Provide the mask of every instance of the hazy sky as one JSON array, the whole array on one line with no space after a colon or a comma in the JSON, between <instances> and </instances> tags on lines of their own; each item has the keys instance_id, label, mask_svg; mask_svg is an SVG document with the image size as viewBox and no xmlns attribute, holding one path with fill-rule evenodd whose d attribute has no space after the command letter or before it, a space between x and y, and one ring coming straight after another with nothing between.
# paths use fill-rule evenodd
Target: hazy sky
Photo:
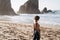
<instances>
[{"instance_id":1,"label":"hazy sky","mask_svg":"<svg viewBox=\"0 0 60 40\"><path fill-rule=\"evenodd\" d=\"M47 7L49 9L56 10L60 10L60 0L39 0L39 9L41 10L45 7ZM27 0L11 0L12 8L16 11L18 11L20 6L24 4Z\"/></svg>"}]
</instances>

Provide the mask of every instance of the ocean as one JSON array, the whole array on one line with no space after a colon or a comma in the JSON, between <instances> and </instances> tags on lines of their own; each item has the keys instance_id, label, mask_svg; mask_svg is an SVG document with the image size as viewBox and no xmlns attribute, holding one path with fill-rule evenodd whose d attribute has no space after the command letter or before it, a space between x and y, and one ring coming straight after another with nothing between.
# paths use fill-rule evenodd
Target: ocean
<instances>
[{"instance_id":1,"label":"ocean","mask_svg":"<svg viewBox=\"0 0 60 40\"><path fill-rule=\"evenodd\" d=\"M52 25L60 25L60 11L56 11L58 12L52 13L40 14L21 14L18 16L11 16L3 15L5 16L0 15L0 20L3 21L8 21L20 23L26 23L33 24L34 22L34 18L36 15L40 16L40 18L39 22L42 26L43 24Z\"/></svg>"}]
</instances>

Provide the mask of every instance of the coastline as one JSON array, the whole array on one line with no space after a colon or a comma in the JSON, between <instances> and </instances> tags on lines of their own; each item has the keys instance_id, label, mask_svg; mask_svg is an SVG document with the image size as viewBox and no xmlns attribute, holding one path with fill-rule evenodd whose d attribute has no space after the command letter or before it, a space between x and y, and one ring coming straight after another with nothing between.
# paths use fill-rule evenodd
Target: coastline
<instances>
[{"instance_id":1,"label":"coastline","mask_svg":"<svg viewBox=\"0 0 60 40\"><path fill-rule=\"evenodd\" d=\"M32 40L33 38L33 28L32 24L27 24L19 23L15 23L7 21L0 21L0 40L8 40L6 39L11 40L17 39L18 40ZM51 27L46 26L45 28L45 25L40 27L41 31L41 40L59 40L60 38L60 30L59 32L60 28L60 27L56 26L52 27L52 24Z\"/></svg>"}]
</instances>

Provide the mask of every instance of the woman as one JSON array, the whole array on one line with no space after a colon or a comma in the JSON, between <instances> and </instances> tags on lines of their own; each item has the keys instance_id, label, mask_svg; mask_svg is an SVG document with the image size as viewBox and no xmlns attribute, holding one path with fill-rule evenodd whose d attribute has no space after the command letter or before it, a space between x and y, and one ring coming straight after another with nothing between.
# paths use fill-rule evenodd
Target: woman
<instances>
[{"instance_id":1,"label":"woman","mask_svg":"<svg viewBox=\"0 0 60 40\"><path fill-rule=\"evenodd\" d=\"M33 40L40 40L40 24L39 26L38 22L40 18L39 16L35 16L34 20L35 18L34 29L34 36Z\"/></svg>"}]
</instances>

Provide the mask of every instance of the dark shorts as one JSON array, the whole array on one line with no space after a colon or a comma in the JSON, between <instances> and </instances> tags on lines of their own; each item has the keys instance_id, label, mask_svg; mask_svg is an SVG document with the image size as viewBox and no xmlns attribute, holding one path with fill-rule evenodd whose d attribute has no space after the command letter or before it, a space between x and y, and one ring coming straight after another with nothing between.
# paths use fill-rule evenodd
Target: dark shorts
<instances>
[{"instance_id":1,"label":"dark shorts","mask_svg":"<svg viewBox=\"0 0 60 40\"><path fill-rule=\"evenodd\" d=\"M36 30L34 30L34 36L33 40L40 40L40 33Z\"/></svg>"}]
</instances>

